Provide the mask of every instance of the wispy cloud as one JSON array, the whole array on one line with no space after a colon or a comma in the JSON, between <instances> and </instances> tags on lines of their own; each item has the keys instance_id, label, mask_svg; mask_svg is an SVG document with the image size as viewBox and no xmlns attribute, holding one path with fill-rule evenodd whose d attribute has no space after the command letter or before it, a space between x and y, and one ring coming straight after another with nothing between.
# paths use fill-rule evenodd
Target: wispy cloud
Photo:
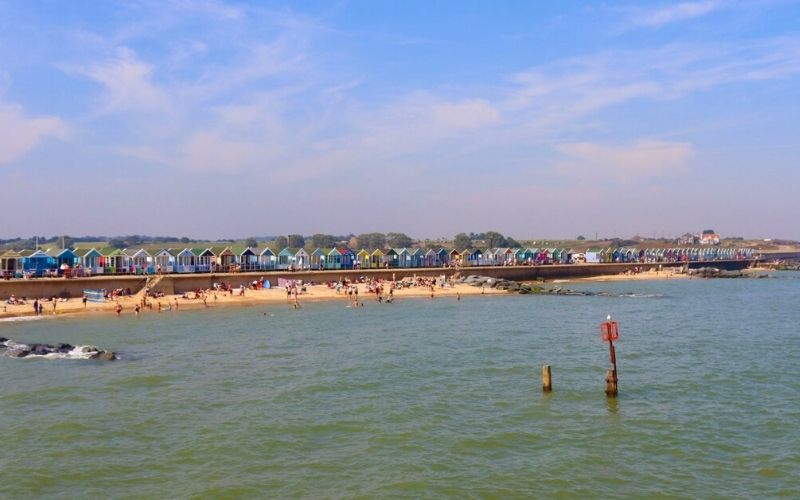
<instances>
[{"instance_id":1,"label":"wispy cloud","mask_svg":"<svg viewBox=\"0 0 800 500\"><path fill-rule=\"evenodd\" d=\"M22 158L46 138L53 137L60 139L66 139L69 134L69 127L61 118L54 116L27 116L20 105L5 103L0 99L0 128L3 132L0 136L0 165L10 163Z\"/></svg>"},{"instance_id":2,"label":"wispy cloud","mask_svg":"<svg viewBox=\"0 0 800 500\"><path fill-rule=\"evenodd\" d=\"M649 27L658 27L672 23L701 17L710 13L719 7L720 2L716 0L702 0L700 1L684 2L651 9L643 8L637 8L635 13L632 17L632 21L635 25Z\"/></svg>"}]
</instances>

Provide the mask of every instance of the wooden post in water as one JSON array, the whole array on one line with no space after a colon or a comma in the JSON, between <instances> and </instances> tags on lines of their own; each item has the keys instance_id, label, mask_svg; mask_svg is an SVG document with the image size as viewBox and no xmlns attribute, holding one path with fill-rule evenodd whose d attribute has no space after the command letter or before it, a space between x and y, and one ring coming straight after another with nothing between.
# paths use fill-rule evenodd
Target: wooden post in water
<instances>
[{"instance_id":1,"label":"wooden post in water","mask_svg":"<svg viewBox=\"0 0 800 500\"><path fill-rule=\"evenodd\" d=\"M543 365L542 370L542 386L543 392L552 392L552 388L551 369L550 365Z\"/></svg>"},{"instance_id":2,"label":"wooden post in water","mask_svg":"<svg viewBox=\"0 0 800 500\"><path fill-rule=\"evenodd\" d=\"M606 373L606 395L609 397L616 397L618 394L618 379L615 349L613 341L619 339L618 327L618 323L611 320L611 316L609 315L606 322L601 323L601 337L603 341L609 341L610 360L613 368Z\"/></svg>"}]
</instances>

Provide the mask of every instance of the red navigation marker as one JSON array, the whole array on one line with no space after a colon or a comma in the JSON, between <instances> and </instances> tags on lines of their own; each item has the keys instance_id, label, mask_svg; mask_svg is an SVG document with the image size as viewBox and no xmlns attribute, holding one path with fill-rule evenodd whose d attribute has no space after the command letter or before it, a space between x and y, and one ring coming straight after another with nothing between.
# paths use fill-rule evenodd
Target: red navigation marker
<instances>
[{"instance_id":1,"label":"red navigation marker","mask_svg":"<svg viewBox=\"0 0 800 500\"><path fill-rule=\"evenodd\" d=\"M608 321L601 323L600 327L601 333L601 338L603 341L610 342L616 340L618 340L619 336L618 321Z\"/></svg>"},{"instance_id":2,"label":"red navigation marker","mask_svg":"<svg viewBox=\"0 0 800 500\"><path fill-rule=\"evenodd\" d=\"M601 336L602 341L609 341L610 358L613 368L607 373L606 380L607 385L606 390L607 396L616 397L618 390L618 381L615 348L613 344L613 340L618 340L619 336L619 331L618 322L611 320L610 314L606 321L600 324Z\"/></svg>"}]
</instances>

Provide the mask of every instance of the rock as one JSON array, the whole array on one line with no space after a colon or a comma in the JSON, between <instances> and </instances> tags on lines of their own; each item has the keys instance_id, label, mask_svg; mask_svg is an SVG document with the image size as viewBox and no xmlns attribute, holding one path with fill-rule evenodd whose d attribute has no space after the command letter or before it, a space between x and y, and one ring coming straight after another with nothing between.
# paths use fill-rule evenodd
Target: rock
<instances>
[{"instance_id":1,"label":"rock","mask_svg":"<svg viewBox=\"0 0 800 500\"><path fill-rule=\"evenodd\" d=\"M36 355L44 355L49 354L55 352L55 347L51 345L47 344L33 344L30 349L30 353Z\"/></svg>"},{"instance_id":2,"label":"rock","mask_svg":"<svg viewBox=\"0 0 800 500\"><path fill-rule=\"evenodd\" d=\"M4 337L0 337L0 343L4 343L8 341L8 339Z\"/></svg>"},{"instance_id":3,"label":"rock","mask_svg":"<svg viewBox=\"0 0 800 500\"><path fill-rule=\"evenodd\" d=\"M55 350L60 353L66 353L71 351L75 348L71 344L60 343L55 345Z\"/></svg>"},{"instance_id":4,"label":"rock","mask_svg":"<svg viewBox=\"0 0 800 500\"><path fill-rule=\"evenodd\" d=\"M17 358L25 357L31 353L31 351L26 349L23 349L19 350L9 351L9 355L13 357L19 357Z\"/></svg>"},{"instance_id":5,"label":"rock","mask_svg":"<svg viewBox=\"0 0 800 500\"><path fill-rule=\"evenodd\" d=\"M99 351L95 352L89 356L89 360L90 359L105 361L112 361L116 359L116 354L112 351Z\"/></svg>"},{"instance_id":6,"label":"rock","mask_svg":"<svg viewBox=\"0 0 800 500\"><path fill-rule=\"evenodd\" d=\"M80 352L82 353L86 353L99 352L98 348L94 346L82 346Z\"/></svg>"}]
</instances>

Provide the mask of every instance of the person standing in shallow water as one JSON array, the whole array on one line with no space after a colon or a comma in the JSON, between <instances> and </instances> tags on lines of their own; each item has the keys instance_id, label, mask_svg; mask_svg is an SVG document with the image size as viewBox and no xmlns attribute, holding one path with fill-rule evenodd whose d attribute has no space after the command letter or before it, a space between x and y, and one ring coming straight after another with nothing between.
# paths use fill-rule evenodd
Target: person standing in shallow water
<instances>
[{"instance_id":1,"label":"person standing in shallow water","mask_svg":"<svg viewBox=\"0 0 800 500\"><path fill-rule=\"evenodd\" d=\"M121 304L118 301L115 307L115 310L116 316L119 317L123 309Z\"/></svg>"}]
</instances>

